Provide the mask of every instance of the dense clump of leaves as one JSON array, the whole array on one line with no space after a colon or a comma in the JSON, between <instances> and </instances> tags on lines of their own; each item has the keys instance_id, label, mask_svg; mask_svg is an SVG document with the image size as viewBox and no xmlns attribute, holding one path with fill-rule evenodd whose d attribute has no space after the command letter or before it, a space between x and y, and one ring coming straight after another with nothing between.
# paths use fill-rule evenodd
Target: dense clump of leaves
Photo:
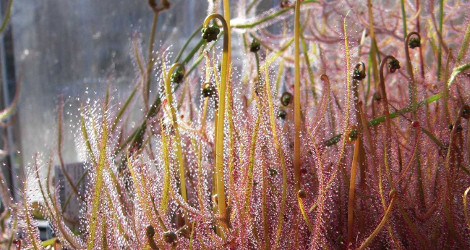
<instances>
[{"instance_id":1,"label":"dense clump of leaves","mask_svg":"<svg viewBox=\"0 0 470 250\"><path fill-rule=\"evenodd\" d=\"M427 8L412 3L387 10L401 15L382 15L384 6L352 2L345 4L312 1L286 2L265 12L254 11L260 1L253 1L242 16L254 15L248 19L240 17L230 18L229 0L223 2L224 15L210 14L203 27L201 40L183 61L189 70L180 72L176 63L167 71L169 62L166 54L157 55L156 65L140 75L130 96L121 106L110 103L108 96L100 103L84 105L80 122L81 132L76 142L86 155L87 192L71 195L82 200L81 232L71 233L72 224L63 214L53 181L31 178L39 184L43 198L43 214L50 221L61 244L73 248L101 248L254 249L365 249L444 248L465 249L470 247L470 223L467 199L470 183L470 135L469 131L470 103L469 83L462 74L469 70L468 35L444 30L470 30L461 22L469 3L450 2ZM24 209L15 216L28 237L20 240L22 246L33 247L39 245L30 213L28 195L25 191L25 199L17 205ZM160 91L152 105L143 98L142 103L135 94L150 78ZM434 17L436 7L454 15L440 18L434 28L420 29L420 16ZM131 105L144 105L140 126L127 126ZM207 26L210 18L217 18L224 26L224 47L218 48L221 30L217 24ZM398 23L402 20L403 29L393 29L383 24ZM231 57L231 48L245 55L238 60ZM142 65L140 50L135 49L136 66ZM231 44L231 35L241 37L241 44ZM37 161L34 170L48 165ZM459 60L455 61L454 51L459 48ZM148 72L158 74L157 82ZM65 185L79 185L71 181ZM401 70L400 62L407 67Z\"/></svg>"}]
</instances>

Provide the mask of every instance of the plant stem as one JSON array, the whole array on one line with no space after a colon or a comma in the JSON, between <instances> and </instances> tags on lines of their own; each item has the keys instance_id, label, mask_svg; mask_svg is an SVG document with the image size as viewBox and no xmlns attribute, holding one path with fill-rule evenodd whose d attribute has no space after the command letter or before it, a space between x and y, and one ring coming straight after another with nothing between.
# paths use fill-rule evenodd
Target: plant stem
<instances>
[{"instance_id":1,"label":"plant stem","mask_svg":"<svg viewBox=\"0 0 470 250\"><path fill-rule=\"evenodd\" d=\"M267 16L262 17L254 22L241 24L236 24L232 26L233 28L242 29L248 29L256 27L256 26L264 23L276 18L277 17L285 13L286 13L295 8L294 6L289 6L291 7L284 8ZM315 3L318 1L314 0L305 0L300 3L300 4L304 4Z\"/></svg>"},{"instance_id":2,"label":"plant stem","mask_svg":"<svg viewBox=\"0 0 470 250\"><path fill-rule=\"evenodd\" d=\"M361 250L365 249L371 244L373 240L382 229L383 227L387 222L389 217L390 217L392 209L396 201L396 195L394 190L392 190L391 193L393 192L393 194L389 205L381 221L374 231L371 234L362 244L359 248Z\"/></svg>"},{"instance_id":3,"label":"plant stem","mask_svg":"<svg viewBox=\"0 0 470 250\"><path fill-rule=\"evenodd\" d=\"M406 14L404 0L400 0L401 5L402 17L403 33L404 38L405 40L407 35L407 31Z\"/></svg>"},{"instance_id":4,"label":"plant stem","mask_svg":"<svg viewBox=\"0 0 470 250\"><path fill-rule=\"evenodd\" d=\"M465 56L469 46L470 40L470 21L467 26L463 40L457 57L457 63L461 63L460 62L464 57Z\"/></svg>"},{"instance_id":5,"label":"plant stem","mask_svg":"<svg viewBox=\"0 0 470 250\"><path fill-rule=\"evenodd\" d=\"M90 206L91 206L90 227L87 245L87 249L90 250L95 248L95 239L96 235L95 234L96 228L98 221L98 211L101 203L100 200L102 191L103 181L103 174L105 166L106 160L106 152L108 136L106 120L106 115L103 115L104 119L102 129L103 129L102 134L99 159L98 164L96 167L96 175L95 184L93 192L92 202Z\"/></svg>"},{"instance_id":6,"label":"plant stem","mask_svg":"<svg viewBox=\"0 0 470 250\"><path fill-rule=\"evenodd\" d=\"M418 32L410 32L406 37L404 46L406 58L407 68L408 73L410 78L409 85L409 91L412 110L412 118L414 121L418 121L417 108L417 90L416 83L414 77L412 65L410 56L409 51L409 43L410 39L414 34L418 38L421 43L421 38ZM416 150L416 159L415 157L416 162L417 178L418 179L417 183L420 196L419 199L420 199L421 207L426 211L426 204L424 194L422 172L421 168L420 153L420 146L418 143ZM416 130L413 130L412 133L420 133Z\"/></svg>"},{"instance_id":7,"label":"plant stem","mask_svg":"<svg viewBox=\"0 0 470 250\"><path fill-rule=\"evenodd\" d=\"M170 77L175 69L182 65L179 63L175 63L169 70L168 74L165 76L165 67L163 67L164 76L165 80L165 90L166 94L167 104L171 113L171 118L174 131L175 135L176 145L176 153L180 176L180 191L184 201L187 201L187 194L186 187L185 174L183 156L181 143L181 139L178 127L177 116L173 104L173 99L171 90Z\"/></svg>"},{"instance_id":8,"label":"plant stem","mask_svg":"<svg viewBox=\"0 0 470 250\"><path fill-rule=\"evenodd\" d=\"M425 77L424 65L423 50L422 46L419 47L420 58L420 62L421 78L424 79ZM418 35L420 32L420 16L419 13L416 19L416 28ZM420 0L416 0L416 7L418 13L420 10Z\"/></svg>"},{"instance_id":9,"label":"plant stem","mask_svg":"<svg viewBox=\"0 0 470 250\"><path fill-rule=\"evenodd\" d=\"M294 158L293 163L294 167L295 187L295 192L298 192L300 188L300 168L302 163L301 160L300 137L301 124L300 99L300 35L300 9L301 1L297 0L295 6L295 11L294 34L294 45L295 64L294 95L294 128L295 132L294 137Z\"/></svg>"},{"instance_id":10,"label":"plant stem","mask_svg":"<svg viewBox=\"0 0 470 250\"><path fill-rule=\"evenodd\" d=\"M394 59L394 56L387 55L382 61L380 67L380 90L383 108L383 115L385 118L385 151L384 149L385 155L384 160L389 183L392 185L392 181L391 174L387 166L391 163L390 157L392 156L391 145L392 135L391 124L391 120L390 116L388 99L386 90L385 85L385 80L383 71L386 64L389 59Z\"/></svg>"},{"instance_id":11,"label":"plant stem","mask_svg":"<svg viewBox=\"0 0 470 250\"><path fill-rule=\"evenodd\" d=\"M217 117L217 123L216 146L215 150L216 156L216 166L217 192L219 216L221 217L224 222L219 225L222 230L222 234L221 237L224 238L225 230L227 227L227 218L224 179L224 161L223 157L224 153L224 132L226 93L226 86L229 79L229 43L229 29L224 17L219 14L212 14L205 19L203 26L206 27L212 18L217 18L222 22L224 30L224 35L223 54L222 61L221 84L218 92L219 98ZM225 6L227 10L229 6Z\"/></svg>"},{"instance_id":12,"label":"plant stem","mask_svg":"<svg viewBox=\"0 0 470 250\"><path fill-rule=\"evenodd\" d=\"M463 204L465 220L467 224L468 229L470 229L470 217L468 213L467 201L467 197L470 192L470 187L468 187L465 191L463 197Z\"/></svg>"},{"instance_id":13,"label":"plant stem","mask_svg":"<svg viewBox=\"0 0 470 250\"><path fill-rule=\"evenodd\" d=\"M63 99L61 98L59 106L58 117L58 133L57 152L60 163L60 166L63 173L66 178L67 181L71 187L76 196L83 202L86 200L79 194L78 189L74 184L72 179L68 173L65 168L65 164L62 155L63 134L62 126L63 124Z\"/></svg>"},{"instance_id":14,"label":"plant stem","mask_svg":"<svg viewBox=\"0 0 470 250\"><path fill-rule=\"evenodd\" d=\"M272 97L271 89L269 80L268 70L266 66L265 71L265 79L266 95L268 99L270 120L273 140L274 146L279 158L282 170L282 186L281 205L277 221L278 219L276 234L275 238L274 249L277 249L283 225L286 201L287 191L287 171L285 163L284 154L282 147L280 147L279 139L277 133L276 125L274 115L274 107ZM278 92L276 90L275 94Z\"/></svg>"},{"instance_id":15,"label":"plant stem","mask_svg":"<svg viewBox=\"0 0 470 250\"><path fill-rule=\"evenodd\" d=\"M347 246L352 242L353 238L354 212L355 190L356 172L359 159L360 143L361 139L362 138L358 137L355 143L354 152L351 170L350 183L349 189L348 204L348 223Z\"/></svg>"},{"instance_id":16,"label":"plant stem","mask_svg":"<svg viewBox=\"0 0 470 250\"><path fill-rule=\"evenodd\" d=\"M192 39L198 34L199 34L201 29L202 29L202 25L199 26L199 27L195 29L195 30L185 42L183 46L180 50L174 61L174 62L178 62L180 59L183 53L189 44ZM203 43L203 39L201 39L199 43ZM197 46L194 48L198 48L201 46ZM191 53L190 54L191 56Z\"/></svg>"},{"instance_id":17,"label":"plant stem","mask_svg":"<svg viewBox=\"0 0 470 250\"><path fill-rule=\"evenodd\" d=\"M437 77L439 81L441 78L441 73L442 55L442 42L440 42L438 48L438 53L437 72ZM440 36L442 36L443 28L443 18L444 14L443 11L444 1L442 0L440 0L439 9L439 32Z\"/></svg>"},{"instance_id":18,"label":"plant stem","mask_svg":"<svg viewBox=\"0 0 470 250\"><path fill-rule=\"evenodd\" d=\"M13 0L10 0L7 7L6 12L4 15L4 17L2 23L0 27L0 33L3 33L4 29L6 28L11 16L11 13L13 4Z\"/></svg>"},{"instance_id":19,"label":"plant stem","mask_svg":"<svg viewBox=\"0 0 470 250\"><path fill-rule=\"evenodd\" d=\"M301 39L305 61L308 72L309 77L311 85L312 93L315 100L316 102L317 97L315 83L312 69L311 68L310 60L308 56L308 52L307 45L305 41L304 37L301 33Z\"/></svg>"},{"instance_id":20,"label":"plant stem","mask_svg":"<svg viewBox=\"0 0 470 250\"><path fill-rule=\"evenodd\" d=\"M368 0L368 5L369 25L370 25L369 29L371 40L371 53L372 65L374 80L374 85L377 90L377 81L379 77L378 74L377 50L374 26L374 20L372 10L372 5L371 0Z\"/></svg>"},{"instance_id":21,"label":"plant stem","mask_svg":"<svg viewBox=\"0 0 470 250\"><path fill-rule=\"evenodd\" d=\"M149 97L151 80L151 76L153 68L154 62L153 50L154 42L156 31L157 24L159 11L154 11L153 21L152 23L151 32L149 40L149 47L147 55L148 57L147 66L146 83L144 86L144 96L143 96L145 108L147 109L149 102Z\"/></svg>"}]
</instances>

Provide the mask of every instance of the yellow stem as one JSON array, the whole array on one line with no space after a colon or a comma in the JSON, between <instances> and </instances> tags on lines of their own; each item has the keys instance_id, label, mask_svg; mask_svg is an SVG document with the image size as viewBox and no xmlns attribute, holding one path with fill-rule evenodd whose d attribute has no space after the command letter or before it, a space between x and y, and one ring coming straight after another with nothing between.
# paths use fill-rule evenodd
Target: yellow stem
<instances>
[{"instance_id":1,"label":"yellow stem","mask_svg":"<svg viewBox=\"0 0 470 250\"><path fill-rule=\"evenodd\" d=\"M164 214L166 211L169 201L170 179L170 165L168 147L168 140L161 121L160 121L161 125L162 149L162 157L164 161L164 176L163 191L160 206L161 213Z\"/></svg>"},{"instance_id":2,"label":"yellow stem","mask_svg":"<svg viewBox=\"0 0 470 250\"><path fill-rule=\"evenodd\" d=\"M178 127L177 118L175 110L173 106L173 100L172 91L170 83L170 77L175 68L182 65L179 63L174 63L170 69L167 75L165 75L165 67L163 63L163 73L165 81L165 88L167 103L169 107L171 114L172 124L174 129L176 142L176 146L177 152L176 152L179 169L180 177L180 191L184 201L187 201L186 185L185 178L185 174L183 162L182 148L181 143L181 139Z\"/></svg>"},{"instance_id":3,"label":"yellow stem","mask_svg":"<svg viewBox=\"0 0 470 250\"><path fill-rule=\"evenodd\" d=\"M372 10L372 5L371 0L368 0L368 10L369 20L370 28L369 26L370 31L371 43L371 53L372 65L374 80L374 85L377 90L377 81L379 77L378 72L378 64L376 55L377 53L376 48L376 42L374 26L374 22Z\"/></svg>"},{"instance_id":4,"label":"yellow stem","mask_svg":"<svg viewBox=\"0 0 470 250\"><path fill-rule=\"evenodd\" d=\"M275 148L278 153L281 165L282 171L282 189L281 204L280 211L278 215L278 219L275 241L274 245L274 249L277 249L283 225L286 202L287 190L287 171L284 158L284 153L279 143L279 139L278 139L276 126L274 114L274 107L271 93L271 89L269 79L268 70L269 69L265 68L265 78L266 95L268 100L270 120L273 137L274 145Z\"/></svg>"},{"instance_id":5,"label":"yellow stem","mask_svg":"<svg viewBox=\"0 0 470 250\"><path fill-rule=\"evenodd\" d=\"M467 197L470 192L470 187L468 187L465 191L463 197L464 212L465 218L466 224L467 222L468 229L470 229L470 218L468 213L467 202Z\"/></svg>"},{"instance_id":6,"label":"yellow stem","mask_svg":"<svg viewBox=\"0 0 470 250\"><path fill-rule=\"evenodd\" d=\"M349 191L348 212L348 226L347 245L352 242L353 236L354 212L355 189L356 175L356 174L360 145L360 140L362 139L358 137L356 140L354 150L353 160L351 169L350 184Z\"/></svg>"},{"instance_id":7,"label":"yellow stem","mask_svg":"<svg viewBox=\"0 0 470 250\"><path fill-rule=\"evenodd\" d=\"M98 164L96 167L96 177L93 197L92 201L91 210L91 215L89 220L90 226L90 233L88 238L87 247L88 250L95 248L94 243L95 237L96 237L95 233L98 220L98 211L101 203L100 200L102 191L103 181L103 174L105 166L106 158L106 152L108 136L107 129L107 125L106 116L105 114L103 122L103 128L101 142L99 159Z\"/></svg>"},{"instance_id":8,"label":"yellow stem","mask_svg":"<svg viewBox=\"0 0 470 250\"><path fill-rule=\"evenodd\" d=\"M225 220L227 219L226 210L225 188L224 181L224 161L223 157L224 151L224 132L225 110L225 102L226 100L225 95L229 74L229 36L230 32L227 24L223 17L219 14L212 14L205 19L203 26L206 27L213 18L217 18L222 22L224 30L224 35L223 54L222 61L221 84L218 92L219 98L217 117L216 150L215 148L216 158L216 174L217 184L216 182L217 190L218 204L219 216L223 218L224 223L219 226L223 229L227 229L227 224ZM224 232L220 235L224 238ZM227 12L229 7L225 6Z\"/></svg>"},{"instance_id":9,"label":"yellow stem","mask_svg":"<svg viewBox=\"0 0 470 250\"><path fill-rule=\"evenodd\" d=\"M304 204L302 198L299 197L299 194L297 198L298 202L299 208L306 223L308 228L312 234L313 232L314 234L314 229L311 222L310 221L306 212Z\"/></svg>"}]
</instances>

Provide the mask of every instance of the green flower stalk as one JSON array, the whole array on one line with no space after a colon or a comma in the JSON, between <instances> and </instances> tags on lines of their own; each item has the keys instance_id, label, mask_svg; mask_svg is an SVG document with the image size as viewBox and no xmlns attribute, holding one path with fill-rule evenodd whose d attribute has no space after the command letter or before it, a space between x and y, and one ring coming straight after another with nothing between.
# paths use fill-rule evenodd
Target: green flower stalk
<instances>
[{"instance_id":1,"label":"green flower stalk","mask_svg":"<svg viewBox=\"0 0 470 250\"><path fill-rule=\"evenodd\" d=\"M225 118L226 92L229 75L229 35L230 31L224 17L219 14L211 14L205 20L203 25L205 29L211 20L215 18L221 20L224 30L224 37L223 52L222 63L221 82L218 94L219 97L217 117L217 124L216 128L217 130L215 147L216 159L216 177L217 181L216 185L217 187L218 207L219 215L224 222L221 226L224 230L227 226L226 200L225 195L224 172L224 161L223 157L224 151L224 124Z\"/></svg>"},{"instance_id":2,"label":"green flower stalk","mask_svg":"<svg viewBox=\"0 0 470 250\"><path fill-rule=\"evenodd\" d=\"M166 76L164 72L165 84L165 90L167 101L171 115L172 124L175 132L176 146L176 153L180 176L180 191L184 201L187 201L187 194L186 189L185 174L183 162L183 156L182 152L181 139L178 127L177 118L175 110L173 106L173 99L171 86L170 81L171 83L171 76L173 72L176 68L182 65L179 63L174 63Z\"/></svg>"}]
</instances>

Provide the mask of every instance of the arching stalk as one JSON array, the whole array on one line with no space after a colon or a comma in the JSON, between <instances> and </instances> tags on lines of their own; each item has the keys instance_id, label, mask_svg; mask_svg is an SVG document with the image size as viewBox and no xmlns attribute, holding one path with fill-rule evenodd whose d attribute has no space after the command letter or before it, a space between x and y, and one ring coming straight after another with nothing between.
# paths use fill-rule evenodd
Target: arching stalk
<instances>
[{"instance_id":1,"label":"arching stalk","mask_svg":"<svg viewBox=\"0 0 470 250\"><path fill-rule=\"evenodd\" d=\"M412 118L414 121L418 121L417 110L418 106L417 99L417 89L412 67L411 60L409 52L410 44L410 40L412 36L417 36L419 43L421 40L419 33L415 32L411 32L406 36L405 45L404 43L405 48L405 52L407 65L407 70L410 78L409 81L409 91L412 110ZM421 172L420 153L420 148L419 143L416 149L416 164L417 172L419 196L420 202L423 209L426 210L426 206L424 194L422 174ZM419 133L419 130L413 130L412 133Z\"/></svg>"},{"instance_id":2,"label":"arching stalk","mask_svg":"<svg viewBox=\"0 0 470 250\"><path fill-rule=\"evenodd\" d=\"M386 156L385 162L387 163L391 163L389 158L392 154L391 153L391 140L392 136L391 127L391 120L390 116L388 100L386 91L385 87L385 83L383 71L385 65L389 60L391 61L396 60L394 56L388 55L382 60L380 67L380 91L382 100L383 108L383 114L385 117L385 152ZM392 185L392 180L390 171L386 164L385 165L389 183ZM391 68L391 74L400 67L396 68Z\"/></svg>"},{"instance_id":3,"label":"arching stalk","mask_svg":"<svg viewBox=\"0 0 470 250\"><path fill-rule=\"evenodd\" d=\"M224 151L224 132L225 110L226 97L225 95L229 74L229 34L230 32L227 24L224 18L219 14L211 14L205 20L203 26L206 28L210 21L215 18L221 20L224 30L224 36L223 53L222 62L221 83L218 92L219 99L217 117L217 130L215 146L216 160L216 166L217 192L219 216L222 218L223 224L219 225L222 229L226 229L227 225L226 202L225 196L224 173L224 161L223 157ZM224 238L224 233L222 233L222 237Z\"/></svg>"},{"instance_id":4,"label":"arching stalk","mask_svg":"<svg viewBox=\"0 0 470 250\"><path fill-rule=\"evenodd\" d=\"M185 174L183 162L183 156L182 152L181 139L178 127L177 119L175 110L173 106L173 102L172 91L170 83L170 77L175 69L182 65L179 63L175 63L169 70L168 74L165 76L165 68L163 68L165 83L165 89L167 101L170 111L171 115L172 123L174 130L176 142L176 153L180 176L180 191L184 201L187 201L187 194L186 189Z\"/></svg>"},{"instance_id":5,"label":"arching stalk","mask_svg":"<svg viewBox=\"0 0 470 250\"><path fill-rule=\"evenodd\" d=\"M406 36L405 45L404 43L405 48L405 52L407 65L407 69L410 79L410 83L409 87L411 103L413 110L412 109L413 119L417 120L416 119L417 101L417 89L414 77L413 70L410 57L409 50L409 43L412 36L415 35L421 42L421 38L418 32L411 32Z\"/></svg>"}]
</instances>

